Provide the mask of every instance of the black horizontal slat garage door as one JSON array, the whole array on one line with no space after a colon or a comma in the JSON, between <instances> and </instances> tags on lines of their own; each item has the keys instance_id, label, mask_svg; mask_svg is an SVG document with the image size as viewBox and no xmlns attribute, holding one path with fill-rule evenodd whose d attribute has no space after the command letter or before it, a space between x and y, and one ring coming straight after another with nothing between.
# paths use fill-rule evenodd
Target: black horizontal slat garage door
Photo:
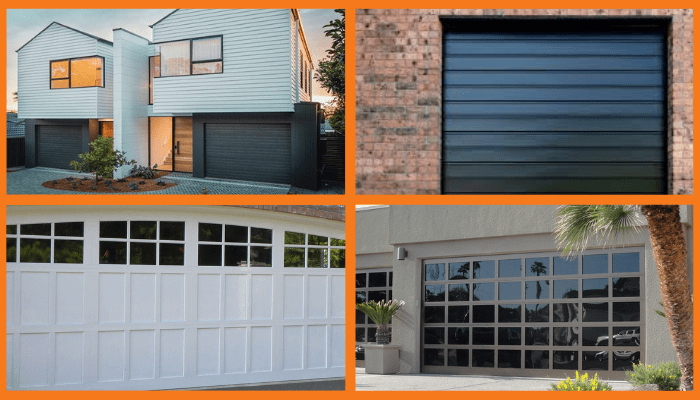
<instances>
[{"instance_id":1,"label":"black horizontal slat garage door","mask_svg":"<svg viewBox=\"0 0 700 400\"><path fill-rule=\"evenodd\" d=\"M82 127L78 125L74 126L70 125L39 125L36 129L36 146L37 166L64 169L71 169L69 162L74 160L79 161L78 154L83 153L82 140Z\"/></svg>"},{"instance_id":2,"label":"black horizontal slat garage door","mask_svg":"<svg viewBox=\"0 0 700 400\"><path fill-rule=\"evenodd\" d=\"M206 123L205 128L205 175L208 177L290 184L292 179L291 170L291 124L231 123Z\"/></svg>"},{"instance_id":3,"label":"black horizontal slat garage door","mask_svg":"<svg viewBox=\"0 0 700 400\"><path fill-rule=\"evenodd\" d=\"M657 23L641 27L625 27L612 23L604 27L594 21L528 21L479 24L460 20L444 20L443 123L443 193L664 193L666 189L665 96L665 32Z\"/></svg>"}]
</instances>

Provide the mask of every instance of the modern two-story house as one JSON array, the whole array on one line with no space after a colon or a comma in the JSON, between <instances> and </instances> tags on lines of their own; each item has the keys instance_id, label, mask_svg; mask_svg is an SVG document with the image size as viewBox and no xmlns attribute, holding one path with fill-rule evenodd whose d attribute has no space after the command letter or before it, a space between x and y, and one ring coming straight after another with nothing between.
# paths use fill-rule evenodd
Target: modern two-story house
<instances>
[{"instance_id":1,"label":"modern two-story house","mask_svg":"<svg viewBox=\"0 0 700 400\"><path fill-rule=\"evenodd\" d=\"M154 37L150 40L120 28L115 29L112 42L54 22L18 50L18 90L21 95L18 116L27 120L27 167L39 166L68 168L68 162L88 150L90 141L101 135L114 138L114 146L142 165L158 165L158 169L191 173L195 176L283 183L312 189L316 188L319 104L311 102L313 65L299 14L296 9L265 10L215 9L191 10L177 9L152 25ZM129 170L125 167L117 173L124 176Z\"/></svg>"}]
</instances>

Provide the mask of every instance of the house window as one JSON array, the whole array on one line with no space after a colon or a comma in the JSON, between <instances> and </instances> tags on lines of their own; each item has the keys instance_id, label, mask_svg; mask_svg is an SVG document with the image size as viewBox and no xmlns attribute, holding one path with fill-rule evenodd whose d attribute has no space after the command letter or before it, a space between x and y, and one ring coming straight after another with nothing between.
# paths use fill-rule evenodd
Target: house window
<instances>
[{"instance_id":1,"label":"house window","mask_svg":"<svg viewBox=\"0 0 700 400\"><path fill-rule=\"evenodd\" d=\"M36 223L19 225L19 232L16 225L7 225L6 237L6 262L37 263L76 264L83 264L83 248L84 226L83 222L65 222L63 223Z\"/></svg>"},{"instance_id":2,"label":"house window","mask_svg":"<svg viewBox=\"0 0 700 400\"><path fill-rule=\"evenodd\" d=\"M157 51L159 57L154 57L154 69L158 69L159 73L152 76L157 77L210 74L223 73L223 53L222 36L212 37L187 40L157 44Z\"/></svg>"},{"instance_id":3,"label":"house window","mask_svg":"<svg viewBox=\"0 0 700 400\"><path fill-rule=\"evenodd\" d=\"M51 89L75 88L90 87L104 87L104 57L94 56L88 57L51 61L50 63L51 85Z\"/></svg>"},{"instance_id":4,"label":"house window","mask_svg":"<svg viewBox=\"0 0 700 400\"><path fill-rule=\"evenodd\" d=\"M322 236L286 231L285 236L284 261L284 267L290 268L345 268L345 240L341 239L330 238L326 236Z\"/></svg>"},{"instance_id":5,"label":"house window","mask_svg":"<svg viewBox=\"0 0 700 400\"><path fill-rule=\"evenodd\" d=\"M149 105L153 105L153 77L160 77L160 73L161 65L160 60L161 56L150 56L149 59Z\"/></svg>"},{"instance_id":6,"label":"house window","mask_svg":"<svg viewBox=\"0 0 700 400\"><path fill-rule=\"evenodd\" d=\"M161 265L173 265L180 266L184 265L184 243L185 237L184 222L159 221L100 221L99 264Z\"/></svg>"},{"instance_id":7,"label":"house window","mask_svg":"<svg viewBox=\"0 0 700 400\"><path fill-rule=\"evenodd\" d=\"M393 273L390 269L374 269L372 270L364 270L356 272L356 304L371 301L379 302L382 301L387 301L392 299ZM361 311L356 310L356 344L360 344L376 342L376 324ZM364 360L364 352L356 352L356 359Z\"/></svg>"},{"instance_id":8,"label":"house window","mask_svg":"<svg viewBox=\"0 0 700 400\"><path fill-rule=\"evenodd\" d=\"M233 225L226 225L207 223L199 223L198 240L198 266L223 266L232 267L272 267L272 239L273 233L272 229Z\"/></svg>"}]
</instances>

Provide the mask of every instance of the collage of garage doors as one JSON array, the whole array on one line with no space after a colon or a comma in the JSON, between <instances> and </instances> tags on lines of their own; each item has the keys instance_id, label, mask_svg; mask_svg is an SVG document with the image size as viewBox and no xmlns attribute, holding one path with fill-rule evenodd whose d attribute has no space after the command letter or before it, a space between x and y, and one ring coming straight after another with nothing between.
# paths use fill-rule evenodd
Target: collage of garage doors
<instances>
[{"instance_id":1,"label":"collage of garage doors","mask_svg":"<svg viewBox=\"0 0 700 400\"><path fill-rule=\"evenodd\" d=\"M347 397L358 391L547 391L563 380L596 375L614 390L641 390L630 376L639 368L675 362L677 389L692 390L693 374L693 114L693 9L359 9L349 0L332 9L5 9L6 39L6 175L0 180L6 224L6 305L5 388L10 396L26 391L332 391Z\"/></svg>"}]
</instances>

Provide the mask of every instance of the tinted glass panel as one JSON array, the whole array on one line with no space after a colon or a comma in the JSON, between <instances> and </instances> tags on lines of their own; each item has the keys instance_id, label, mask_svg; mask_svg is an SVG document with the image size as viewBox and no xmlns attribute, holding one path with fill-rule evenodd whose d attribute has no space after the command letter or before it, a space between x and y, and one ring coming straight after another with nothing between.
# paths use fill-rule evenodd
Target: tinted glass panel
<instances>
[{"instance_id":1,"label":"tinted glass panel","mask_svg":"<svg viewBox=\"0 0 700 400\"><path fill-rule=\"evenodd\" d=\"M521 368L521 350L498 350L498 368Z\"/></svg>"},{"instance_id":2,"label":"tinted glass panel","mask_svg":"<svg viewBox=\"0 0 700 400\"><path fill-rule=\"evenodd\" d=\"M284 267L288 267L305 268L305 249L301 248L294 248L284 247Z\"/></svg>"},{"instance_id":3,"label":"tinted glass panel","mask_svg":"<svg viewBox=\"0 0 700 400\"><path fill-rule=\"evenodd\" d=\"M424 323L428 324L431 323L445 323L445 307L441 306L424 306Z\"/></svg>"},{"instance_id":4,"label":"tinted glass panel","mask_svg":"<svg viewBox=\"0 0 700 400\"><path fill-rule=\"evenodd\" d=\"M511 260L499 260L499 277L520 277L522 268L521 261L520 259L513 259Z\"/></svg>"},{"instance_id":5,"label":"tinted glass panel","mask_svg":"<svg viewBox=\"0 0 700 400\"><path fill-rule=\"evenodd\" d=\"M499 304L498 307L498 318L499 322L506 323L514 323L521 322L521 304Z\"/></svg>"},{"instance_id":6,"label":"tinted glass panel","mask_svg":"<svg viewBox=\"0 0 700 400\"><path fill-rule=\"evenodd\" d=\"M469 349L448 349L448 366L458 366L467 367L469 364Z\"/></svg>"},{"instance_id":7,"label":"tinted glass panel","mask_svg":"<svg viewBox=\"0 0 700 400\"><path fill-rule=\"evenodd\" d=\"M640 327L624 327L615 326L613 329L613 346L640 346Z\"/></svg>"},{"instance_id":8,"label":"tinted glass panel","mask_svg":"<svg viewBox=\"0 0 700 400\"><path fill-rule=\"evenodd\" d=\"M468 284L451 284L447 286L449 291L448 298L449 301L469 301L469 288Z\"/></svg>"},{"instance_id":9,"label":"tinted glass panel","mask_svg":"<svg viewBox=\"0 0 700 400\"><path fill-rule=\"evenodd\" d=\"M578 274L578 257L568 259L560 257L554 257L554 270L553 268L554 275L571 275Z\"/></svg>"},{"instance_id":10,"label":"tinted glass panel","mask_svg":"<svg viewBox=\"0 0 700 400\"><path fill-rule=\"evenodd\" d=\"M127 221L100 221L100 238L118 238L127 239Z\"/></svg>"},{"instance_id":11,"label":"tinted glass panel","mask_svg":"<svg viewBox=\"0 0 700 400\"><path fill-rule=\"evenodd\" d=\"M494 367L494 350L480 350L474 349L472 352L472 367L487 367L491 368Z\"/></svg>"},{"instance_id":12,"label":"tinted glass panel","mask_svg":"<svg viewBox=\"0 0 700 400\"><path fill-rule=\"evenodd\" d=\"M525 304L525 314L526 322L549 322L549 304Z\"/></svg>"},{"instance_id":13,"label":"tinted glass panel","mask_svg":"<svg viewBox=\"0 0 700 400\"><path fill-rule=\"evenodd\" d=\"M552 305L553 311L553 322L569 322L576 321L578 317L578 303L555 303Z\"/></svg>"},{"instance_id":14,"label":"tinted glass panel","mask_svg":"<svg viewBox=\"0 0 700 400\"><path fill-rule=\"evenodd\" d=\"M159 252L160 265L184 265L184 244L175 244L161 243L160 246L160 254Z\"/></svg>"},{"instance_id":15,"label":"tinted glass panel","mask_svg":"<svg viewBox=\"0 0 700 400\"><path fill-rule=\"evenodd\" d=\"M199 241L214 242L222 242L222 225L218 224L199 223L199 230L198 239Z\"/></svg>"},{"instance_id":16,"label":"tinted glass panel","mask_svg":"<svg viewBox=\"0 0 700 400\"><path fill-rule=\"evenodd\" d=\"M260 228L251 227L250 233L251 235L250 239L251 243L259 243L272 244L272 229Z\"/></svg>"},{"instance_id":17,"label":"tinted glass panel","mask_svg":"<svg viewBox=\"0 0 700 400\"><path fill-rule=\"evenodd\" d=\"M583 322L608 322L608 303L582 303L583 313Z\"/></svg>"},{"instance_id":18,"label":"tinted glass panel","mask_svg":"<svg viewBox=\"0 0 700 400\"><path fill-rule=\"evenodd\" d=\"M54 263L83 263L83 240L54 240Z\"/></svg>"},{"instance_id":19,"label":"tinted glass panel","mask_svg":"<svg viewBox=\"0 0 700 400\"><path fill-rule=\"evenodd\" d=\"M20 227L20 235L30 235L51 236L51 226L50 222L45 224L22 224Z\"/></svg>"},{"instance_id":20,"label":"tinted glass panel","mask_svg":"<svg viewBox=\"0 0 700 400\"><path fill-rule=\"evenodd\" d=\"M356 304L363 303L367 302L367 292L360 291L362 292L356 292Z\"/></svg>"},{"instance_id":21,"label":"tinted glass panel","mask_svg":"<svg viewBox=\"0 0 700 400\"><path fill-rule=\"evenodd\" d=\"M495 343L494 328L488 327L490 328L483 328L476 327L472 328L473 336L472 340L474 345L494 345Z\"/></svg>"},{"instance_id":22,"label":"tinted glass panel","mask_svg":"<svg viewBox=\"0 0 700 400\"><path fill-rule=\"evenodd\" d=\"M389 286L393 286L393 273L391 270L389 273L388 271L389 281Z\"/></svg>"},{"instance_id":23,"label":"tinted glass panel","mask_svg":"<svg viewBox=\"0 0 700 400\"><path fill-rule=\"evenodd\" d=\"M597 279L582 279L583 291L583 298L589 298L608 297L608 278L601 278Z\"/></svg>"},{"instance_id":24,"label":"tinted glass panel","mask_svg":"<svg viewBox=\"0 0 700 400\"><path fill-rule=\"evenodd\" d=\"M156 265L156 243L145 243L131 242L130 245L130 264L137 265Z\"/></svg>"},{"instance_id":25,"label":"tinted glass panel","mask_svg":"<svg viewBox=\"0 0 700 400\"><path fill-rule=\"evenodd\" d=\"M369 291L368 294L368 301L372 301L379 302L383 300L387 301L387 292L383 290L379 291Z\"/></svg>"},{"instance_id":26,"label":"tinted glass panel","mask_svg":"<svg viewBox=\"0 0 700 400\"><path fill-rule=\"evenodd\" d=\"M156 240L156 229L157 225L156 221L132 221L130 229L131 235L131 239L145 239Z\"/></svg>"},{"instance_id":27,"label":"tinted glass panel","mask_svg":"<svg viewBox=\"0 0 700 400\"><path fill-rule=\"evenodd\" d=\"M343 239L338 239L332 238L330 239L331 243L331 246L345 246L345 240Z\"/></svg>"},{"instance_id":28,"label":"tinted glass panel","mask_svg":"<svg viewBox=\"0 0 700 400\"><path fill-rule=\"evenodd\" d=\"M442 263L438 264L425 264L425 281L437 281L445 279L445 264Z\"/></svg>"},{"instance_id":29,"label":"tinted glass panel","mask_svg":"<svg viewBox=\"0 0 700 400\"><path fill-rule=\"evenodd\" d=\"M56 223L54 227L54 236L84 237L84 226L83 222L73 222L71 223Z\"/></svg>"},{"instance_id":30,"label":"tinted glass panel","mask_svg":"<svg viewBox=\"0 0 700 400\"><path fill-rule=\"evenodd\" d=\"M473 308L474 315L473 320L474 323L491 323L495 322L495 305L474 305Z\"/></svg>"},{"instance_id":31,"label":"tinted glass panel","mask_svg":"<svg viewBox=\"0 0 700 400\"><path fill-rule=\"evenodd\" d=\"M198 251L198 266L221 266L222 264L221 245L206 245L200 244Z\"/></svg>"},{"instance_id":32,"label":"tinted glass panel","mask_svg":"<svg viewBox=\"0 0 700 400\"><path fill-rule=\"evenodd\" d=\"M473 301L482 301L495 300L495 284L492 282L485 283L477 283L473 284Z\"/></svg>"},{"instance_id":33,"label":"tinted glass panel","mask_svg":"<svg viewBox=\"0 0 700 400\"><path fill-rule=\"evenodd\" d=\"M640 277L630 277L628 278L613 278L613 297L636 297L640 296Z\"/></svg>"},{"instance_id":34,"label":"tinted glass panel","mask_svg":"<svg viewBox=\"0 0 700 400\"><path fill-rule=\"evenodd\" d=\"M301 233L291 232L285 232L285 244L305 245L305 234Z\"/></svg>"},{"instance_id":35,"label":"tinted glass panel","mask_svg":"<svg viewBox=\"0 0 700 400\"><path fill-rule=\"evenodd\" d=\"M366 287L367 280L366 278L366 274L364 273L359 273L357 274L356 275L356 288L362 288Z\"/></svg>"},{"instance_id":36,"label":"tinted glass panel","mask_svg":"<svg viewBox=\"0 0 700 400\"><path fill-rule=\"evenodd\" d=\"M549 346L549 327L525 327L525 345L544 346Z\"/></svg>"},{"instance_id":37,"label":"tinted glass panel","mask_svg":"<svg viewBox=\"0 0 700 400\"><path fill-rule=\"evenodd\" d=\"M49 263L51 255L51 239L34 239L22 238L20 241L20 262L27 263Z\"/></svg>"},{"instance_id":38,"label":"tinted glass panel","mask_svg":"<svg viewBox=\"0 0 700 400\"><path fill-rule=\"evenodd\" d=\"M613 321L640 321L640 302L620 302L618 303L613 303Z\"/></svg>"},{"instance_id":39,"label":"tinted glass panel","mask_svg":"<svg viewBox=\"0 0 700 400\"><path fill-rule=\"evenodd\" d=\"M465 345L469 345L469 327L449 327L448 330L448 344Z\"/></svg>"},{"instance_id":40,"label":"tinted glass panel","mask_svg":"<svg viewBox=\"0 0 700 400\"><path fill-rule=\"evenodd\" d=\"M374 273L369 273L369 287L386 287L387 285L387 273L385 272L376 272Z\"/></svg>"},{"instance_id":41,"label":"tinted glass panel","mask_svg":"<svg viewBox=\"0 0 700 400\"><path fill-rule=\"evenodd\" d=\"M320 245L327 246L328 244L328 237L319 236L310 234L309 236L308 234L308 244L311 245Z\"/></svg>"},{"instance_id":42,"label":"tinted glass panel","mask_svg":"<svg viewBox=\"0 0 700 400\"><path fill-rule=\"evenodd\" d=\"M525 368L536 369L549 369L549 351L545 350L525 350Z\"/></svg>"},{"instance_id":43,"label":"tinted glass panel","mask_svg":"<svg viewBox=\"0 0 700 400\"><path fill-rule=\"evenodd\" d=\"M356 310L356 324L365 324L366 322L366 316L362 311L358 310Z\"/></svg>"},{"instance_id":44,"label":"tinted glass panel","mask_svg":"<svg viewBox=\"0 0 700 400\"><path fill-rule=\"evenodd\" d=\"M272 257L272 247L250 246L250 267L271 267ZM229 246L225 246L228 248Z\"/></svg>"},{"instance_id":45,"label":"tinted glass panel","mask_svg":"<svg viewBox=\"0 0 700 400\"><path fill-rule=\"evenodd\" d=\"M602 254L600 255L584 255L582 260L583 274L601 274L608 273L608 254Z\"/></svg>"},{"instance_id":46,"label":"tinted glass panel","mask_svg":"<svg viewBox=\"0 0 700 400\"><path fill-rule=\"evenodd\" d=\"M469 306L465 305L458 306L448 306L448 323L469 323Z\"/></svg>"},{"instance_id":47,"label":"tinted glass panel","mask_svg":"<svg viewBox=\"0 0 700 400\"><path fill-rule=\"evenodd\" d=\"M225 246L224 265L227 266L240 267L244 267L248 266L248 246L236 246L228 245ZM251 263L253 257L251 253ZM211 246L214 247L219 247L217 246Z\"/></svg>"},{"instance_id":48,"label":"tinted glass panel","mask_svg":"<svg viewBox=\"0 0 700 400\"><path fill-rule=\"evenodd\" d=\"M375 328L368 328L367 331L367 342L376 342L376 333L377 329Z\"/></svg>"},{"instance_id":49,"label":"tinted glass panel","mask_svg":"<svg viewBox=\"0 0 700 400\"><path fill-rule=\"evenodd\" d=\"M7 246L6 249L6 261L9 262L16 262L17 260L16 255L17 257L17 239L15 238L7 238L6 241Z\"/></svg>"},{"instance_id":50,"label":"tinted glass panel","mask_svg":"<svg viewBox=\"0 0 700 400\"><path fill-rule=\"evenodd\" d=\"M424 365L444 366L444 349L424 349Z\"/></svg>"},{"instance_id":51,"label":"tinted glass panel","mask_svg":"<svg viewBox=\"0 0 700 400\"><path fill-rule=\"evenodd\" d=\"M226 225L225 228L225 242L245 243L249 242L248 241L248 226ZM303 243L303 237L302 239L302 245Z\"/></svg>"},{"instance_id":52,"label":"tinted glass panel","mask_svg":"<svg viewBox=\"0 0 700 400\"><path fill-rule=\"evenodd\" d=\"M583 358L582 362L583 370L605 371L608 370L608 351L585 351L581 353Z\"/></svg>"},{"instance_id":53,"label":"tinted glass panel","mask_svg":"<svg viewBox=\"0 0 700 400\"><path fill-rule=\"evenodd\" d=\"M184 222L169 222L160 222L160 231L159 235L161 240L172 240L183 241L185 238Z\"/></svg>"},{"instance_id":54,"label":"tinted glass panel","mask_svg":"<svg viewBox=\"0 0 700 400\"><path fill-rule=\"evenodd\" d=\"M517 282L499 282L499 294L498 296L499 300L518 300L522 298L521 284L518 280Z\"/></svg>"},{"instance_id":55,"label":"tinted glass panel","mask_svg":"<svg viewBox=\"0 0 700 400\"><path fill-rule=\"evenodd\" d=\"M609 336L608 327L582 327L582 346L607 346L609 341Z\"/></svg>"},{"instance_id":56,"label":"tinted glass panel","mask_svg":"<svg viewBox=\"0 0 700 400\"><path fill-rule=\"evenodd\" d=\"M6 228L6 234L16 234L17 232L17 226L15 225L7 225Z\"/></svg>"},{"instance_id":57,"label":"tinted glass panel","mask_svg":"<svg viewBox=\"0 0 700 400\"><path fill-rule=\"evenodd\" d=\"M345 268L345 250L343 249L331 249L330 252L331 253L330 260L330 267L333 268Z\"/></svg>"},{"instance_id":58,"label":"tinted glass panel","mask_svg":"<svg viewBox=\"0 0 700 400\"><path fill-rule=\"evenodd\" d=\"M328 268L328 249L308 248L308 257L307 268Z\"/></svg>"},{"instance_id":59,"label":"tinted glass panel","mask_svg":"<svg viewBox=\"0 0 700 400\"><path fill-rule=\"evenodd\" d=\"M639 253L621 253L617 254L613 254L613 273L622 273L639 272Z\"/></svg>"},{"instance_id":60,"label":"tinted glass panel","mask_svg":"<svg viewBox=\"0 0 700 400\"><path fill-rule=\"evenodd\" d=\"M100 241L100 264L126 264L127 254L127 242L114 242Z\"/></svg>"},{"instance_id":61,"label":"tinted glass panel","mask_svg":"<svg viewBox=\"0 0 700 400\"><path fill-rule=\"evenodd\" d=\"M577 329L570 327L553 327L553 346L574 346L578 344L578 333L576 333Z\"/></svg>"},{"instance_id":62,"label":"tinted glass panel","mask_svg":"<svg viewBox=\"0 0 700 400\"><path fill-rule=\"evenodd\" d=\"M553 280L553 299L578 298L578 280Z\"/></svg>"},{"instance_id":63,"label":"tinted glass panel","mask_svg":"<svg viewBox=\"0 0 700 400\"><path fill-rule=\"evenodd\" d=\"M464 263L461 262L457 263L449 263L449 280L458 280L469 279L470 275L470 263L468 262Z\"/></svg>"},{"instance_id":64,"label":"tinted glass panel","mask_svg":"<svg viewBox=\"0 0 700 400\"><path fill-rule=\"evenodd\" d=\"M613 370L618 371L629 371L633 370L632 364L639 362L640 356L640 352L628 351L613 351Z\"/></svg>"},{"instance_id":65,"label":"tinted glass panel","mask_svg":"<svg viewBox=\"0 0 700 400\"><path fill-rule=\"evenodd\" d=\"M522 344L521 331L521 327L498 327L498 345L518 345L518 346Z\"/></svg>"},{"instance_id":66,"label":"tinted glass panel","mask_svg":"<svg viewBox=\"0 0 700 400\"><path fill-rule=\"evenodd\" d=\"M574 351L553 351L553 369L565 369L574 370L578 369L578 353Z\"/></svg>"},{"instance_id":67,"label":"tinted glass panel","mask_svg":"<svg viewBox=\"0 0 700 400\"><path fill-rule=\"evenodd\" d=\"M549 299L549 281L525 281L525 299Z\"/></svg>"},{"instance_id":68,"label":"tinted glass panel","mask_svg":"<svg viewBox=\"0 0 700 400\"><path fill-rule=\"evenodd\" d=\"M473 263L474 279L489 279L495 277L495 260L490 260L488 261L476 261Z\"/></svg>"},{"instance_id":69,"label":"tinted glass panel","mask_svg":"<svg viewBox=\"0 0 700 400\"><path fill-rule=\"evenodd\" d=\"M424 344L445 344L445 329L442 327L425 327L424 330Z\"/></svg>"},{"instance_id":70,"label":"tinted glass panel","mask_svg":"<svg viewBox=\"0 0 700 400\"><path fill-rule=\"evenodd\" d=\"M445 301L445 289L444 285L425 285L425 301L428 302Z\"/></svg>"},{"instance_id":71,"label":"tinted glass panel","mask_svg":"<svg viewBox=\"0 0 700 400\"><path fill-rule=\"evenodd\" d=\"M356 342L365 342L366 338L365 333L365 328L356 328Z\"/></svg>"},{"instance_id":72,"label":"tinted glass panel","mask_svg":"<svg viewBox=\"0 0 700 400\"><path fill-rule=\"evenodd\" d=\"M549 257L544 257L542 258L538 258L526 259L526 276L541 276L548 275L549 269Z\"/></svg>"}]
</instances>

